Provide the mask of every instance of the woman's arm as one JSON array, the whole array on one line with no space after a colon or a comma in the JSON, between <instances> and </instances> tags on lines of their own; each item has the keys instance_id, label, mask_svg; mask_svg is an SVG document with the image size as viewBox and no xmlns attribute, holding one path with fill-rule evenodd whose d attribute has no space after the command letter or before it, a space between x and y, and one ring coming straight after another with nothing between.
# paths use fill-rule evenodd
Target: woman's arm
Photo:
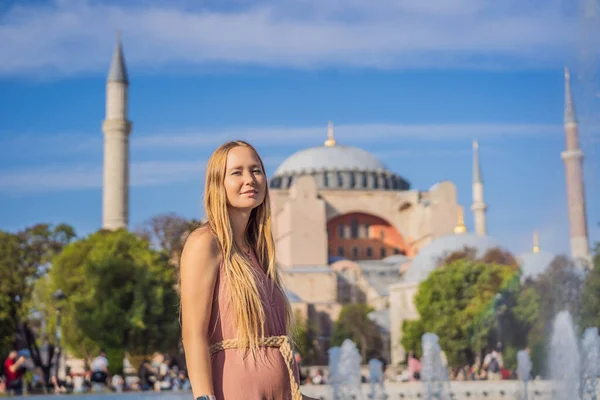
<instances>
[{"instance_id":1,"label":"woman's arm","mask_svg":"<svg viewBox=\"0 0 600 400\"><path fill-rule=\"evenodd\" d=\"M208 337L208 329L211 313L214 289L220 261L220 254L216 240L210 230L205 228L194 231L188 238L183 249L180 266L181 287L182 329L183 342L189 378L192 388L194 398L204 395L214 395Z\"/></svg>"}]
</instances>

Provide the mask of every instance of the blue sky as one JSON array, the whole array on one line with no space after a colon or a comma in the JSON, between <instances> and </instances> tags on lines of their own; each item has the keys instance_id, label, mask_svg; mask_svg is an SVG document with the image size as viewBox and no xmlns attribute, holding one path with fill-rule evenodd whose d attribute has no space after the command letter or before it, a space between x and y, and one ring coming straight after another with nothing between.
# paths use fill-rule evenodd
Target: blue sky
<instances>
[{"instance_id":1,"label":"blue sky","mask_svg":"<svg viewBox=\"0 0 600 400\"><path fill-rule=\"evenodd\" d=\"M3 1L0 10L0 229L15 231L38 222L70 222L82 236L101 227L102 138L105 81L115 41L115 30L121 30L130 79L131 161L130 227L134 228L154 214L172 212L195 218L200 217L204 166L211 151L226 139L243 138L257 145L270 173L291 153L324 142L328 120L334 121L337 143L361 147L375 154L392 170L406 178L415 189L426 190L441 179L456 183L460 202L468 211L471 201L471 140L479 139L490 234L515 253L530 250L533 230L539 230L542 248L559 254L569 250L564 167L559 153L564 149L563 111L565 63L572 67L576 105L581 123L580 142L585 154L585 177L589 228L592 244L600 239L600 95L598 55L600 28L598 0L581 0L581 8L563 0L490 2L483 0L383 0L375 5L365 0L245 1L139 1L135 2L58 0L54 1ZM472 215L467 211L466 223L472 229Z\"/></svg>"}]
</instances>

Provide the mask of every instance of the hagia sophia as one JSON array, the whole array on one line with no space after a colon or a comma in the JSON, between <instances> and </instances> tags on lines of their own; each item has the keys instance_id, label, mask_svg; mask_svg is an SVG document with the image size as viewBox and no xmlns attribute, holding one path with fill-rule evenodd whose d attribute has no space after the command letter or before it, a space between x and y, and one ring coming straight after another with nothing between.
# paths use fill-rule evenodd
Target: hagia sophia
<instances>
[{"instance_id":1,"label":"hagia sophia","mask_svg":"<svg viewBox=\"0 0 600 400\"><path fill-rule=\"evenodd\" d=\"M402 321L418 318L413 299L420 283L436 268L437 261L446 254L468 247L474 248L480 254L503 245L487 235L486 217L487 207L484 197L484 185L477 141L473 141L472 202L470 209L474 216L474 229L469 231L463 221L464 207L457 202L457 189L454 183L447 181L438 182L428 189L413 188L407 179L390 170L373 154L337 141L331 122L324 143L307 149L300 149L281 164L269 180L278 262L285 272L289 298L295 311L307 317L318 326L320 353L326 354L333 325L343 305L350 303L366 303L374 309L369 316L378 326L384 338L383 356L395 366L405 360L406 355L400 344ZM107 79L106 118L103 124L104 142L103 229L128 228L129 156L129 136L132 126L128 118L128 77L120 40L115 50ZM586 265L591 259L587 227L583 181L582 152L579 146L576 116L572 99L569 72L565 70L565 125L567 148L561 155L565 165L572 258ZM540 274L550 263L555 255L540 249L536 234L532 252L518 256L523 276Z\"/></svg>"}]
</instances>

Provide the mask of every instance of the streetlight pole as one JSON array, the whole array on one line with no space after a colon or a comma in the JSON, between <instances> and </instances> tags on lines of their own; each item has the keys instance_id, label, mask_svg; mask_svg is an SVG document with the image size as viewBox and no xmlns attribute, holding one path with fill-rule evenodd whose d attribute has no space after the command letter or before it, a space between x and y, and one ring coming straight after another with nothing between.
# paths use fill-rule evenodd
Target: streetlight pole
<instances>
[{"instance_id":1,"label":"streetlight pole","mask_svg":"<svg viewBox=\"0 0 600 400\"><path fill-rule=\"evenodd\" d=\"M61 311L62 309L61 304L61 300L63 300L67 297L61 289L59 289L52 295L57 302L56 315L56 323L55 342L56 364L56 368L55 370L57 381L58 379L60 364L60 360L62 355L61 342L62 335L61 318Z\"/></svg>"},{"instance_id":2,"label":"streetlight pole","mask_svg":"<svg viewBox=\"0 0 600 400\"><path fill-rule=\"evenodd\" d=\"M502 297L502 293L498 293L495 295L494 308L494 313L496 318L497 328L497 339L496 350L501 352L502 346L502 334L501 319L501 315L504 310L501 305Z\"/></svg>"}]
</instances>

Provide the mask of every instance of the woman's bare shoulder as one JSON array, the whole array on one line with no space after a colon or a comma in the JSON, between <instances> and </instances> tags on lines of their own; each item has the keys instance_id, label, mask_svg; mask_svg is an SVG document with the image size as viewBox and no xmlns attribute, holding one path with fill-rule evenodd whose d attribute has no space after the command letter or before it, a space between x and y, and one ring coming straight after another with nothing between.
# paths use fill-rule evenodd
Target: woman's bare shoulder
<instances>
[{"instance_id":1,"label":"woman's bare shoulder","mask_svg":"<svg viewBox=\"0 0 600 400\"><path fill-rule=\"evenodd\" d=\"M219 244L216 236L210 228L206 225L196 229L187 237L182 254L182 264L184 264L191 261L194 265L199 262L203 264L207 263L213 265L218 263L221 257L220 253Z\"/></svg>"}]
</instances>

